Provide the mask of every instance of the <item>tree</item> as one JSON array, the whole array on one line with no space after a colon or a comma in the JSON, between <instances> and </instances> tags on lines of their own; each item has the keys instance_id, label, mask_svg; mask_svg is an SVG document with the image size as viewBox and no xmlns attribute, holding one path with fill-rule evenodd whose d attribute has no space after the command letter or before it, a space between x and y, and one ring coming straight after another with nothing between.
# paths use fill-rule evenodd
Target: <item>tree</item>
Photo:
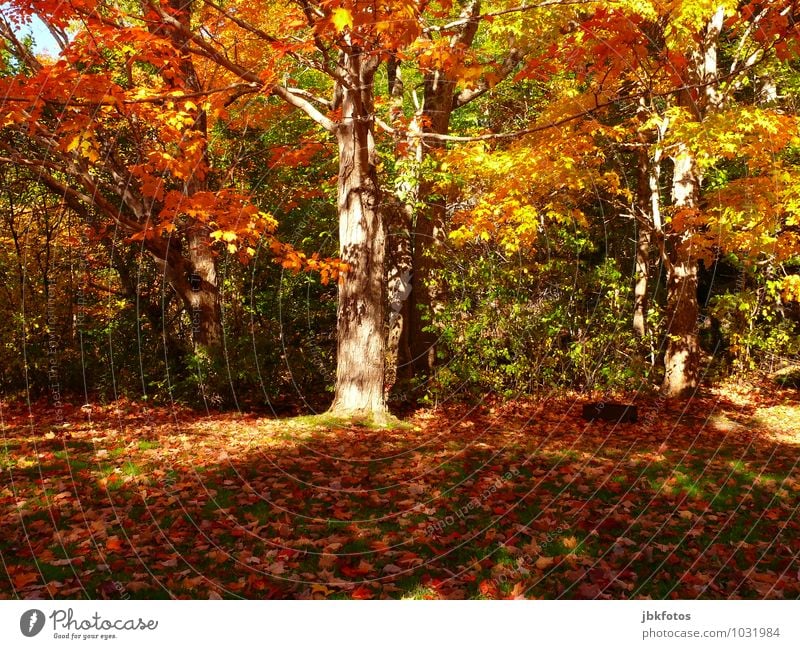
<instances>
[{"instance_id":1,"label":"tree","mask_svg":"<svg viewBox=\"0 0 800 649\"><path fill-rule=\"evenodd\" d=\"M584 73L598 93L611 90L616 95L639 97L640 129L650 133L646 152L639 155L639 213L649 215L639 221L644 227L637 244L639 280L636 286L636 327L642 332L646 274L644 260L650 235L658 242L667 273L667 320L662 393L669 397L688 397L699 384L701 355L698 333L699 307L697 297L698 261L712 255L722 231L710 231L711 212L705 202L704 178L717 162L745 153L749 149L725 149L723 142L742 141L758 133L776 143L775 153L785 144L784 138L773 138L777 115L763 113L751 123L744 123L732 107L737 100L736 91L769 60L773 49L786 55L796 46L797 30L791 19L792 3L755 3L742 6L699 2L664 8L657 3L623 5L613 9L597 9L581 26L587 36L578 49L587 65ZM672 163L671 202L663 223L654 186L661 160L667 150ZM722 47L730 49L727 73L721 69ZM649 189L651 208L647 209Z\"/></svg>"}]
</instances>

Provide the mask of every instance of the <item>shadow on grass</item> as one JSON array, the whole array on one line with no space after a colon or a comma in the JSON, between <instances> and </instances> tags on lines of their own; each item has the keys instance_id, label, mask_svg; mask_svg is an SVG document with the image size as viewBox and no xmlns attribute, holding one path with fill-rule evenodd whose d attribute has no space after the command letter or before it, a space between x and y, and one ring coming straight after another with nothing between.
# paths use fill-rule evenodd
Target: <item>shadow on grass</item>
<instances>
[{"instance_id":1,"label":"shadow on grass","mask_svg":"<svg viewBox=\"0 0 800 649\"><path fill-rule=\"evenodd\" d=\"M131 597L318 597L459 598L518 596L551 598L798 597L798 524L795 512L800 481L796 464L798 447L750 425L720 426L711 416L717 411L732 421L758 422L758 409L698 401L686 412L657 403L644 404L639 424L616 425L579 419L579 405L568 401L510 404L496 409L420 412L402 430L380 430L334 421L215 416L149 430L146 444L109 435L104 444L126 452L104 459L107 475L98 475L95 445L80 438L95 432L76 430L70 460L84 465L70 482L66 461L46 464L44 485L36 467L10 468L18 489L1 495L0 551L13 567L0 589L5 596L104 596L115 582Z\"/></svg>"}]
</instances>

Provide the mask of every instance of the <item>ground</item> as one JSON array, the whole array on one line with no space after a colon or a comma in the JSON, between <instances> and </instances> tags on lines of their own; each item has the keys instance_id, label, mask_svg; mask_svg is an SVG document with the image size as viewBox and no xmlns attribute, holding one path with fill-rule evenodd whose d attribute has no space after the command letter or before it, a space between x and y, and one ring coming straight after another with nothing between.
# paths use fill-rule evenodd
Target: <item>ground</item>
<instances>
[{"instance_id":1,"label":"ground","mask_svg":"<svg viewBox=\"0 0 800 649\"><path fill-rule=\"evenodd\" d=\"M619 425L581 420L582 395L422 410L406 417L407 427L389 431L316 418L276 419L254 414L203 414L126 402L90 407L3 404L0 449L0 598L106 598L796 598L800 596L800 531L798 527L800 408L796 390L721 389L707 392L687 405L638 396L639 422Z\"/></svg>"}]
</instances>

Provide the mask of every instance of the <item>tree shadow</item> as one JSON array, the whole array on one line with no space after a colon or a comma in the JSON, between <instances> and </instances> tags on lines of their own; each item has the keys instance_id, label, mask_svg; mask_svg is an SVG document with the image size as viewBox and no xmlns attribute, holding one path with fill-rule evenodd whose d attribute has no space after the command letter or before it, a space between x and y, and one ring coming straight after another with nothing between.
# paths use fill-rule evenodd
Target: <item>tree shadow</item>
<instances>
[{"instance_id":1,"label":"tree shadow","mask_svg":"<svg viewBox=\"0 0 800 649\"><path fill-rule=\"evenodd\" d=\"M314 428L295 421L224 415L194 419L175 429L168 425L148 435L159 445L118 458L142 467L113 488L86 480L74 489L104 522L105 553L93 550L79 524L68 526L87 565L102 562L134 596L207 597L211 592L228 597L497 597L515 595L552 598L798 597L797 560L800 545L795 510L800 478L796 464L798 445L773 439L767 430L718 426L712 414L753 419L758 409L744 412L700 399L687 410L657 401L642 403L637 424L586 422L579 417L581 403L563 399L476 408L455 407L416 413L411 430L385 431L366 427ZM14 552L23 541L7 510L2 521L3 554ZM96 593L107 581L90 578L80 582ZM18 479L36 480L27 472Z\"/></svg>"}]
</instances>

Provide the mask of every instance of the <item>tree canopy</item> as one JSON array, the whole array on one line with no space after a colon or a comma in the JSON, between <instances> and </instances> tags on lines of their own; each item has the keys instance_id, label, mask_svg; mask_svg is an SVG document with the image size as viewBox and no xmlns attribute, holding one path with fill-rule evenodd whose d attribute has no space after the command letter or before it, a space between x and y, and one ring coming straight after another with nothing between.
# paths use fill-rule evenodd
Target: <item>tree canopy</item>
<instances>
[{"instance_id":1,"label":"tree canopy","mask_svg":"<svg viewBox=\"0 0 800 649\"><path fill-rule=\"evenodd\" d=\"M798 9L793 2L578 2L294 0L266 3L230 1L30 2L4 6L0 166L4 179L6 308L48 314L40 329L8 323L10 337L37 343L42 364L50 334L71 343L62 352L67 373L80 374L76 359L103 367L114 352L140 361L123 387L166 398L161 374L172 371L186 389L204 385L219 403L258 399L261 365L271 373L268 399L321 384L332 391L333 411L384 418L388 399L428 399L462 384L470 391L533 391L549 386L626 390L643 383L677 399L693 394L703 377L784 365L796 350L798 286ZM118 351L73 346L78 339L100 339L111 327L135 333ZM23 30L33 16L47 27L60 50L46 55Z\"/></svg>"}]
</instances>

